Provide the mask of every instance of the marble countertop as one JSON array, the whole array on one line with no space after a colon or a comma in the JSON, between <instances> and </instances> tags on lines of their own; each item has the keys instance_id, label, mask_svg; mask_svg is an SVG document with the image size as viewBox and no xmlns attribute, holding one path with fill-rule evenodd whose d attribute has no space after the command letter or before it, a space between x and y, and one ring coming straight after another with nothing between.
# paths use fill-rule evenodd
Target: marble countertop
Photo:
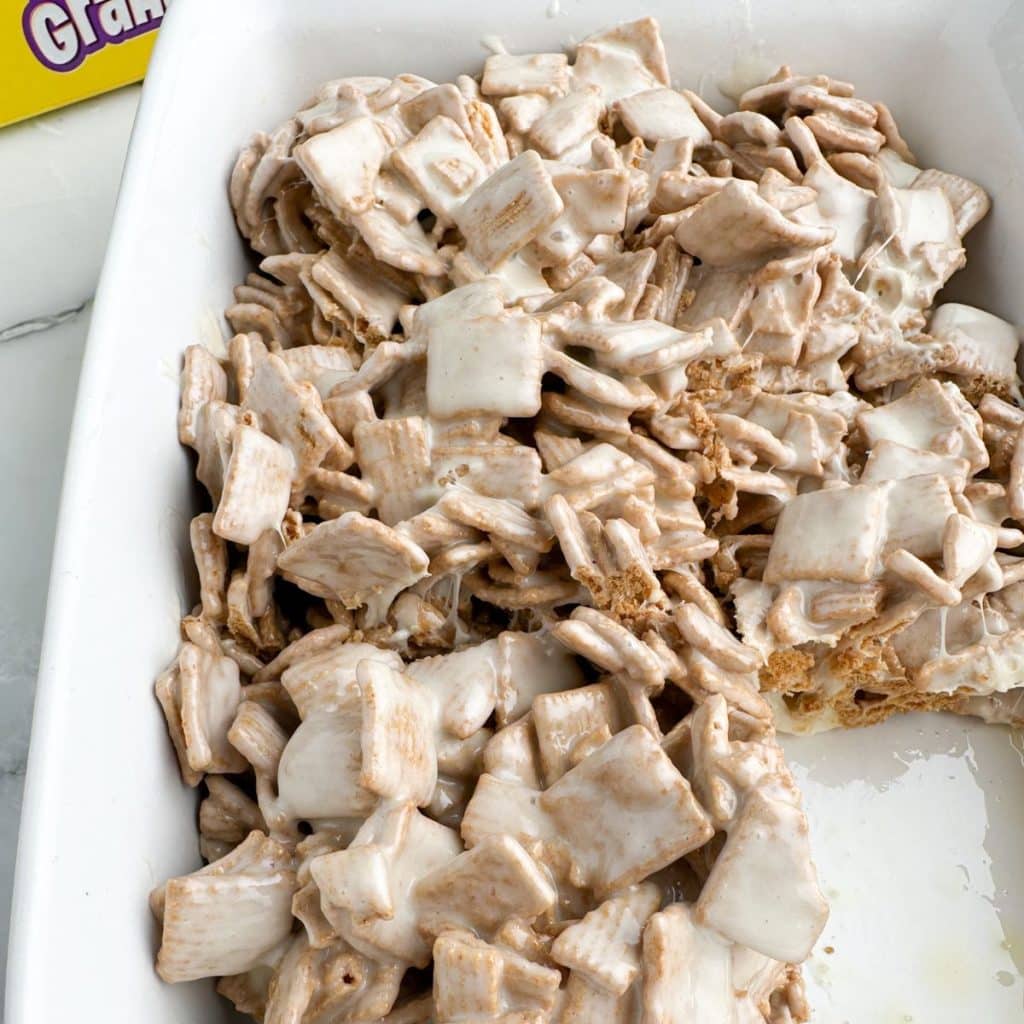
<instances>
[{"instance_id":1,"label":"marble countertop","mask_svg":"<svg viewBox=\"0 0 1024 1024\"><path fill-rule=\"evenodd\" d=\"M131 87L0 131L0 161L6 186L0 198L0 266L4 266L4 285L0 293L0 379L5 385L0 414L0 572L4 585L0 590L0 1003L2 1007L10 902L25 768L58 500L91 302L103 258L126 149L140 89Z\"/></svg>"}]
</instances>

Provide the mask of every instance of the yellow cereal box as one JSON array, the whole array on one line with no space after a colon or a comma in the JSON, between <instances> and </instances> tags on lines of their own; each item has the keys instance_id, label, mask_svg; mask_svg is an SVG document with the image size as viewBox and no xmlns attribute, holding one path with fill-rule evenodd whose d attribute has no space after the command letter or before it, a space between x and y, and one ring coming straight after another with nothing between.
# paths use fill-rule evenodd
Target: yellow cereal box
<instances>
[{"instance_id":1,"label":"yellow cereal box","mask_svg":"<svg viewBox=\"0 0 1024 1024\"><path fill-rule=\"evenodd\" d=\"M165 0L0 0L0 125L8 124L142 79L157 31L167 7Z\"/></svg>"}]
</instances>

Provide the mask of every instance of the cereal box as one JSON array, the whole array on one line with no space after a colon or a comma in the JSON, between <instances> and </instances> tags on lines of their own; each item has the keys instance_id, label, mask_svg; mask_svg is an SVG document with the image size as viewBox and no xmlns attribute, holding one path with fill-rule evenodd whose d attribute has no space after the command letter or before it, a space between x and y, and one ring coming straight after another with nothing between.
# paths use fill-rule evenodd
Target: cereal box
<instances>
[{"instance_id":1,"label":"cereal box","mask_svg":"<svg viewBox=\"0 0 1024 1024\"><path fill-rule=\"evenodd\" d=\"M168 6L165 0L0 0L0 126L84 99L143 78L156 33Z\"/></svg>"}]
</instances>

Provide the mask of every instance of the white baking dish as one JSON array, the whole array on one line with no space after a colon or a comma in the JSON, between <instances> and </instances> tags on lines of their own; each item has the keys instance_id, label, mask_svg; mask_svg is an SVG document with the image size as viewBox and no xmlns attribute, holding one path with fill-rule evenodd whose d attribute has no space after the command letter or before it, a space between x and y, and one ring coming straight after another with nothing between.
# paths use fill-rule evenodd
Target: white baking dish
<instances>
[{"instance_id":1,"label":"white baking dish","mask_svg":"<svg viewBox=\"0 0 1024 1024\"><path fill-rule=\"evenodd\" d=\"M197 503L189 461L175 438L176 374L182 349L198 339L216 345L225 325L218 314L248 264L228 208L225 183L236 148L255 128L274 126L329 76L410 71L441 78L481 66L484 37L499 35L512 48L555 48L642 10L607 0L516 0L342 5L335 0L177 0L162 32L143 97L93 320L76 412L60 516L21 835L7 991L7 1024L206 1023L230 1018L209 984L165 987L150 969L156 940L145 897L155 882L197 866L194 793L182 787L150 683L175 651L179 615L192 604L186 524ZM806 791L824 884L834 904L833 917L807 972L821 1024L956 1024L1021 1020L1024 986L1014 959L1024 957L1024 897L1015 877L1024 860L1024 770L1007 732L951 718L915 716L868 731L793 741L789 746ZM1009 0L862 0L855 7L807 0L736 4L665 0L642 8L660 18L678 80L715 97L715 82L737 59L758 55L855 80L863 94L888 101L924 162L975 177L995 194L995 212L970 240L971 267L954 282L953 293L1024 322L1019 266L1024 247L1024 129L1023 10Z\"/></svg>"}]
</instances>

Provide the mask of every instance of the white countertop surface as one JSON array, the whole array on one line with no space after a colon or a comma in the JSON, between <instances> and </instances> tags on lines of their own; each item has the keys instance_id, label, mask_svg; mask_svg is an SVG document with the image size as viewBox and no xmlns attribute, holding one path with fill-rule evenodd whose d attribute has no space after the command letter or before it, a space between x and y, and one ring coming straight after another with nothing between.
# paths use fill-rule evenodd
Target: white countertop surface
<instances>
[{"instance_id":1,"label":"white countertop surface","mask_svg":"<svg viewBox=\"0 0 1024 1024\"><path fill-rule=\"evenodd\" d=\"M11 890L34 693L59 492L89 314L109 230L124 157L139 95L139 87L131 87L0 131L0 159L5 187L0 199L0 264L5 270L0 296L0 378L5 396L0 405L0 505L0 601L0 1002L2 1006Z\"/></svg>"}]
</instances>

